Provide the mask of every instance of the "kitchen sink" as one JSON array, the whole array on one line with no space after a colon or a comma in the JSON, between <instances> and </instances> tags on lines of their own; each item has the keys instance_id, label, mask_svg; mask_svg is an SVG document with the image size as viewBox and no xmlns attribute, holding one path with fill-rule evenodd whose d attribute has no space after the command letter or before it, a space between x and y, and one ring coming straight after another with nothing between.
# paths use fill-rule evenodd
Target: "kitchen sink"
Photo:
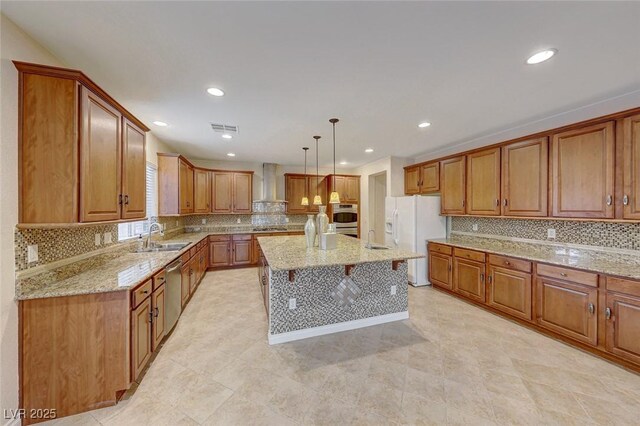
<instances>
[{"instance_id":1,"label":"kitchen sink","mask_svg":"<svg viewBox=\"0 0 640 426\"><path fill-rule=\"evenodd\" d=\"M189 242L179 242L175 243L166 243L154 244L153 246L136 251L138 252L155 252L174 251L178 251L182 249L190 244Z\"/></svg>"}]
</instances>

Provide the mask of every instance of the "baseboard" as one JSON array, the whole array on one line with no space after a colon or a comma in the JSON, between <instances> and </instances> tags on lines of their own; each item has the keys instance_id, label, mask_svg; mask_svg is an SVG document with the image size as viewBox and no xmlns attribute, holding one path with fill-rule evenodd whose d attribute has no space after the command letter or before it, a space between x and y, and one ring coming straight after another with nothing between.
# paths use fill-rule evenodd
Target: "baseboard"
<instances>
[{"instance_id":1,"label":"baseboard","mask_svg":"<svg viewBox=\"0 0 640 426\"><path fill-rule=\"evenodd\" d=\"M391 322L408 319L409 315L408 311L389 314L368 318L328 325L273 335L269 335L268 340L270 345L272 345L314 337L329 334L361 328Z\"/></svg>"}]
</instances>

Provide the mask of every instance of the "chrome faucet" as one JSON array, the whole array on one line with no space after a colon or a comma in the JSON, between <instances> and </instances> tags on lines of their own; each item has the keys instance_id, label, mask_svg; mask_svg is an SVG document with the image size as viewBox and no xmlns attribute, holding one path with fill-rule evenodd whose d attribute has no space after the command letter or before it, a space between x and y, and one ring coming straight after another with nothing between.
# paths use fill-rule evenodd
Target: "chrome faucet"
<instances>
[{"instance_id":1,"label":"chrome faucet","mask_svg":"<svg viewBox=\"0 0 640 426\"><path fill-rule=\"evenodd\" d=\"M375 236L375 230L371 229L368 232L367 244L366 244L365 248L370 249L372 248L371 241L370 243L371 233L373 232Z\"/></svg>"},{"instance_id":2,"label":"chrome faucet","mask_svg":"<svg viewBox=\"0 0 640 426\"><path fill-rule=\"evenodd\" d=\"M148 234L146 241L145 248L149 248L150 247L151 237L152 232L155 224L156 227L157 226L159 232L162 237L164 234L162 227L158 222L154 222L149 225L149 229Z\"/></svg>"}]
</instances>

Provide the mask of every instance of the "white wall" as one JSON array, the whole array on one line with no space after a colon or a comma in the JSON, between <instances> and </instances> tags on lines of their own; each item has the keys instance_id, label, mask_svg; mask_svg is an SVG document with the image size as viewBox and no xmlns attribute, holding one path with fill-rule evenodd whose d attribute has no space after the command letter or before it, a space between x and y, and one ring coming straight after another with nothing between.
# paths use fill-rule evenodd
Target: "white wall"
<instances>
[{"instance_id":1,"label":"white wall","mask_svg":"<svg viewBox=\"0 0 640 426\"><path fill-rule=\"evenodd\" d=\"M18 60L60 66L65 65L0 13L0 89L1 103L0 126L0 201L0 266L0 411L18 408L18 327L17 304L14 300L15 290L14 231L18 218L18 176L17 172L18 160L17 138L18 130L18 73L11 61Z\"/></svg>"},{"instance_id":2,"label":"white wall","mask_svg":"<svg viewBox=\"0 0 640 426\"><path fill-rule=\"evenodd\" d=\"M397 157L387 157L382 159L369 163L354 170L353 174L361 175L360 204L361 237L366 239L366 235L373 222L373 218L370 214L370 200L372 188L370 188L369 181L370 176L382 173L386 173L387 179L387 196L400 196L404 195L404 165L408 164L408 159Z\"/></svg>"}]
</instances>

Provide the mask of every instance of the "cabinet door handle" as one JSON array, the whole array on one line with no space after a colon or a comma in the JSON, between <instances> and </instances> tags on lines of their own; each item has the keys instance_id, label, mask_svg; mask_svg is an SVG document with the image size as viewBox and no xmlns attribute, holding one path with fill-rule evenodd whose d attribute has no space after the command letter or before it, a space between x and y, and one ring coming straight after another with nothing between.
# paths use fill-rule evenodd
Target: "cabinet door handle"
<instances>
[{"instance_id":1,"label":"cabinet door handle","mask_svg":"<svg viewBox=\"0 0 640 426\"><path fill-rule=\"evenodd\" d=\"M159 308L157 307L155 307L154 312L154 317L158 318L157 317L159 316Z\"/></svg>"},{"instance_id":2,"label":"cabinet door handle","mask_svg":"<svg viewBox=\"0 0 640 426\"><path fill-rule=\"evenodd\" d=\"M595 311L595 307L593 303L589 303L588 306L588 310L589 314L593 315Z\"/></svg>"},{"instance_id":3,"label":"cabinet door handle","mask_svg":"<svg viewBox=\"0 0 640 426\"><path fill-rule=\"evenodd\" d=\"M567 274L563 272L561 272L560 275L564 277L567 277Z\"/></svg>"},{"instance_id":4,"label":"cabinet door handle","mask_svg":"<svg viewBox=\"0 0 640 426\"><path fill-rule=\"evenodd\" d=\"M629 199L628 195L625 194L623 197L623 205L627 206L629 203Z\"/></svg>"},{"instance_id":5,"label":"cabinet door handle","mask_svg":"<svg viewBox=\"0 0 640 426\"><path fill-rule=\"evenodd\" d=\"M605 317L608 321L611 317L611 310L608 306L605 310Z\"/></svg>"},{"instance_id":6,"label":"cabinet door handle","mask_svg":"<svg viewBox=\"0 0 640 426\"><path fill-rule=\"evenodd\" d=\"M505 261L504 264L508 266L512 264L508 261Z\"/></svg>"},{"instance_id":7,"label":"cabinet door handle","mask_svg":"<svg viewBox=\"0 0 640 426\"><path fill-rule=\"evenodd\" d=\"M149 321L147 322L152 323L153 323L153 319L154 315L153 316L153 311L149 312Z\"/></svg>"},{"instance_id":8,"label":"cabinet door handle","mask_svg":"<svg viewBox=\"0 0 640 426\"><path fill-rule=\"evenodd\" d=\"M448 271L451 271L452 270L452 266L450 265L448 265Z\"/></svg>"},{"instance_id":9,"label":"cabinet door handle","mask_svg":"<svg viewBox=\"0 0 640 426\"><path fill-rule=\"evenodd\" d=\"M611 206L612 204L612 200L613 200L611 195L608 195L606 199L606 202L607 206Z\"/></svg>"},{"instance_id":10,"label":"cabinet door handle","mask_svg":"<svg viewBox=\"0 0 640 426\"><path fill-rule=\"evenodd\" d=\"M121 206L123 203L123 195L121 194L119 194L119 200L118 202Z\"/></svg>"},{"instance_id":11,"label":"cabinet door handle","mask_svg":"<svg viewBox=\"0 0 640 426\"><path fill-rule=\"evenodd\" d=\"M506 207L508 204L508 200L505 198L503 201L504 206Z\"/></svg>"},{"instance_id":12,"label":"cabinet door handle","mask_svg":"<svg viewBox=\"0 0 640 426\"><path fill-rule=\"evenodd\" d=\"M490 285L492 282L492 277L490 274L487 278L487 281Z\"/></svg>"},{"instance_id":13,"label":"cabinet door handle","mask_svg":"<svg viewBox=\"0 0 640 426\"><path fill-rule=\"evenodd\" d=\"M484 273L481 273L480 276L480 281L483 282L484 282L485 277Z\"/></svg>"},{"instance_id":14,"label":"cabinet door handle","mask_svg":"<svg viewBox=\"0 0 640 426\"><path fill-rule=\"evenodd\" d=\"M500 206L500 199L496 199L496 206Z\"/></svg>"}]
</instances>

